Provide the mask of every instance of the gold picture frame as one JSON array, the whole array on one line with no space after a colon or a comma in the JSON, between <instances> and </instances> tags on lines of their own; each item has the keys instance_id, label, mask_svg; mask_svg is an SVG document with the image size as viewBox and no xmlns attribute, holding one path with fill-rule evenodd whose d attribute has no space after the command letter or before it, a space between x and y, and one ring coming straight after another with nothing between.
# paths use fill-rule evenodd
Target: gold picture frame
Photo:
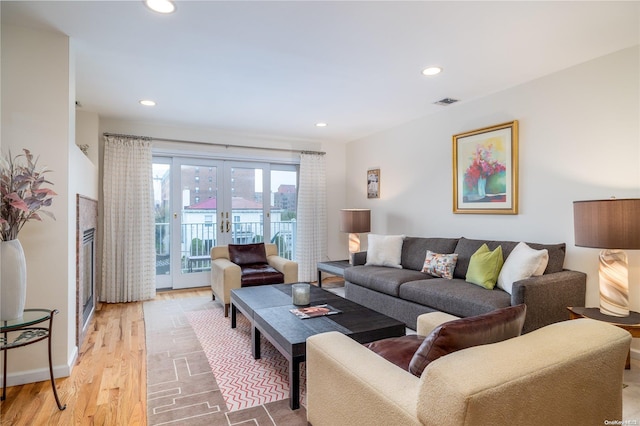
<instances>
[{"instance_id":1,"label":"gold picture frame","mask_svg":"<svg viewBox=\"0 0 640 426\"><path fill-rule=\"evenodd\" d=\"M518 120L453 135L453 213L464 214L518 214Z\"/></svg>"},{"instance_id":2,"label":"gold picture frame","mask_svg":"<svg viewBox=\"0 0 640 426\"><path fill-rule=\"evenodd\" d=\"M367 198L370 199L380 198L380 168L376 169L369 169L367 172Z\"/></svg>"}]
</instances>

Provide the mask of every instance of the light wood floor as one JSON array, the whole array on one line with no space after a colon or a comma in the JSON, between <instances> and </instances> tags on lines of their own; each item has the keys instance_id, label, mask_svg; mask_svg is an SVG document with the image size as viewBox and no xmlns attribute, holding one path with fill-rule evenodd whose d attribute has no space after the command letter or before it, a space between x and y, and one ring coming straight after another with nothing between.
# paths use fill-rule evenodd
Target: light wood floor
<instances>
[{"instance_id":1,"label":"light wood floor","mask_svg":"<svg viewBox=\"0 0 640 426\"><path fill-rule=\"evenodd\" d=\"M50 381L46 381L7 388L7 399L0 403L0 424L4 426L19 425L146 425L146 352L142 302L121 304L99 304L80 351L78 359L70 377L56 379L58 393L62 403L67 405L66 411L58 411L51 388ZM159 292L156 300L210 295L210 289L204 288Z\"/></svg>"},{"instance_id":2,"label":"light wood floor","mask_svg":"<svg viewBox=\"0 0 640 426\"><path fill-rule=\"evenodd\" d=\"M142 302L123 304L99 304L80 352L77 363L69 377L56 380L59 395L63 404L67 404L67 410L58 411L51 389L50 381L46 381L7 388L7 400L0 403L0 426L25 425L146 425L146 354ZM640 360L632 359L632 369L624 372L624 381L629 385L623 392L624 419L640 423ZM210 288L203 288L160 292L156 295L157 300L210 295Z\"/></svg>"}]
</instances>

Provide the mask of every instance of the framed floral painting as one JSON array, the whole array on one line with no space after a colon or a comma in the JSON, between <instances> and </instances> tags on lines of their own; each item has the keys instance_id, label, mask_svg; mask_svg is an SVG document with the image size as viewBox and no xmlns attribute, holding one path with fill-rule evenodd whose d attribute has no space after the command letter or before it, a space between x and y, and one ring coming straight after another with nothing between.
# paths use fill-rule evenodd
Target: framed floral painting
<instances>
[{"instance_id":1,"label":"framed floral painting","mask_svg":"<svg viewBox=\"0 0 640 426\"><path fill-rule=\"evenodd\" d=\"M518 120L514 121L459 134L453 136L453 213L482 214L518 214Z\"/></svg>"}]
</instances>

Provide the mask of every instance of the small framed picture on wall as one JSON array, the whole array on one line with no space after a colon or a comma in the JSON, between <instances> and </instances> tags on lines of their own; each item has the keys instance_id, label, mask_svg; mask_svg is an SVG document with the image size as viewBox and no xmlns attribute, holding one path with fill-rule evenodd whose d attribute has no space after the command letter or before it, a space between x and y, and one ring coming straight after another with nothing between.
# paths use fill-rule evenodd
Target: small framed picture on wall
<instances>
[{"instance_id":1,"label":"small framed picture on wall","mask_svg":"<svg viewBox=\"0 0 640 426\"><path fill-rule=\"evenodd\" d=\"M371 199L374 198L380 198L380 168L376 169L369 169L367 172L367 198Z\"/></svg>"}]
</instances>

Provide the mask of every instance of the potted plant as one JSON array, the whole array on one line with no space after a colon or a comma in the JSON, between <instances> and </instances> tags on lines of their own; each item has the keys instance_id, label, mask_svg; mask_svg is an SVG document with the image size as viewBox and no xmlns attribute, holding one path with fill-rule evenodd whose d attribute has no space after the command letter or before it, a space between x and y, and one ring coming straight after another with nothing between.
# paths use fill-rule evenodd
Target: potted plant
<instances>
[{"instance_id":1,"label":"potted plant","mask_svg":"<svg viewBox=\"0 0 640 426\"><path fill-rule=\"evenodd\" d=\"M52 213L41 209L51 205L53 197L58 194L43 185L54 185L45 178L45 174L51 172L45 168L37 170L37 161L28 149L23 149L23 153L12 157L10 151L6 158L0 158L0 208L1 270L0 319L9 320L21 317L24 309L26 294L26 265L23 249L18 239L18 233L29 220L42 220L41 213L55 219Z\"/></svg>"}]
</instances>

